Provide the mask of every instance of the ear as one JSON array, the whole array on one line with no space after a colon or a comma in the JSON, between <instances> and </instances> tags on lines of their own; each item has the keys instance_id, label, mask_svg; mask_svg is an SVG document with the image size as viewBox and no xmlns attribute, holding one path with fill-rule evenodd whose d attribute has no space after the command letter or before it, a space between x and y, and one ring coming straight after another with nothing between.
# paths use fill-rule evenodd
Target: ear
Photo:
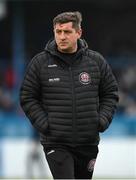
<instances>
[{"instance_id":1,"label":"ear","mask_svg":"<svg viewBox=\"0 0 136 180\"><path fill-rule=\"evenodd\" d=\"M55 25L53 28L53 33L55 33Z\"/></svg>"},{"instance_id":2,"label":"ear","mask_svg":"<svg viewBox=\"0 0 136 180\"><path fill-rule=\"evenodd\" d=\"M78 35L78 40L82 35L82 29L80 29L77 31Z\"/></svg>"}]
</instances>

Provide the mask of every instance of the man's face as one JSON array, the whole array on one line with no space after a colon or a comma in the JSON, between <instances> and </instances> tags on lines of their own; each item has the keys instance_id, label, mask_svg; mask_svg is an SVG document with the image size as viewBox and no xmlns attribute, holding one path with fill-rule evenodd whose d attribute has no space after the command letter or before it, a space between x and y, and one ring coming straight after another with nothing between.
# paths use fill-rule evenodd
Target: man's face
<instances>
[{"instance_id":1,"label":"man's face","mask_svg":"<svg viewBox=\"0 0 136 180\"><path fill-rule=\"evenodd\" d=\"M69 23L62 23L64 24L57 23L54 27L54 32L55 38L58 48L59 51L65 53L72 53L76 51L77 49L77 41L81 36L81 29L77 30L72 27L72 22L67 22Z\"/></svg>"}]
</instances>

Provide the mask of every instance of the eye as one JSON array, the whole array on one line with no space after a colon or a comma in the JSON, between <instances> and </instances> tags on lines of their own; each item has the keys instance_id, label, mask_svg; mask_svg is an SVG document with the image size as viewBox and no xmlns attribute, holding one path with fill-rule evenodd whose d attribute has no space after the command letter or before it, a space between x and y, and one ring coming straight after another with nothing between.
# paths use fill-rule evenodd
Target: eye
<instances>
[{"instance_id":1,"label":"eye","mask_svg":"<svg viewBox=\"0 0 136 180\"><path fill-rule=\"evenodd\" d=\"M65 34L71 34L72 32L68 30L67 31L66 29Z\"/></svg>"},{"instance_id":2,"label":"eye","mask_svg":"<svg viewBox=\"0 0 136 180\"><path fill-rule=\"evenodd\" d=\"M56 33L59 34L61 33L61 30L56 30Z\"/></svg>"}]
</instances>

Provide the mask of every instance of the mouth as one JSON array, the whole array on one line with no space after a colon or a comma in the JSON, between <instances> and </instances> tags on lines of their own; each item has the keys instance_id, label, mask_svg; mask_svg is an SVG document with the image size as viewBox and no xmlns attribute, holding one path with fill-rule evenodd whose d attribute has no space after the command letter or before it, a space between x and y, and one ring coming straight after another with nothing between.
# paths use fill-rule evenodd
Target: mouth
<instances>
[{"instance_id":1,"label":"mouth","mask_svg":"<svg viewBox=\"0 0 136 180\"><path fill-rule=\"evenodd\" d=\"M66 42L61 42L59 43L61 46L69 44Z\"/></svg>"}]
</instances>

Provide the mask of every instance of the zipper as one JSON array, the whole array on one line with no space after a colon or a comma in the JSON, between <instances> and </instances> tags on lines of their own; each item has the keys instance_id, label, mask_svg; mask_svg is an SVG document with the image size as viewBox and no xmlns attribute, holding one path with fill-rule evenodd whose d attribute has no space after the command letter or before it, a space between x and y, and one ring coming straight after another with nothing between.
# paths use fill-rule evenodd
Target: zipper
<instances>
[{"instance_id":1,"label":"zipper","mask_svg":"<svg viewBox=\"0 0 136 180\"><path fill-rule=\"evenodd\" d=\"M70 76L71 80L71 84L72 96L72 132L73 146L76 146L77 133L76 124L76 113L75 115L76 109L76 105L75 94L75 90L74 86L75 86L74 82L74 78L72 70L72 67L69 67Z\"/></svg>"}]
</instances>

